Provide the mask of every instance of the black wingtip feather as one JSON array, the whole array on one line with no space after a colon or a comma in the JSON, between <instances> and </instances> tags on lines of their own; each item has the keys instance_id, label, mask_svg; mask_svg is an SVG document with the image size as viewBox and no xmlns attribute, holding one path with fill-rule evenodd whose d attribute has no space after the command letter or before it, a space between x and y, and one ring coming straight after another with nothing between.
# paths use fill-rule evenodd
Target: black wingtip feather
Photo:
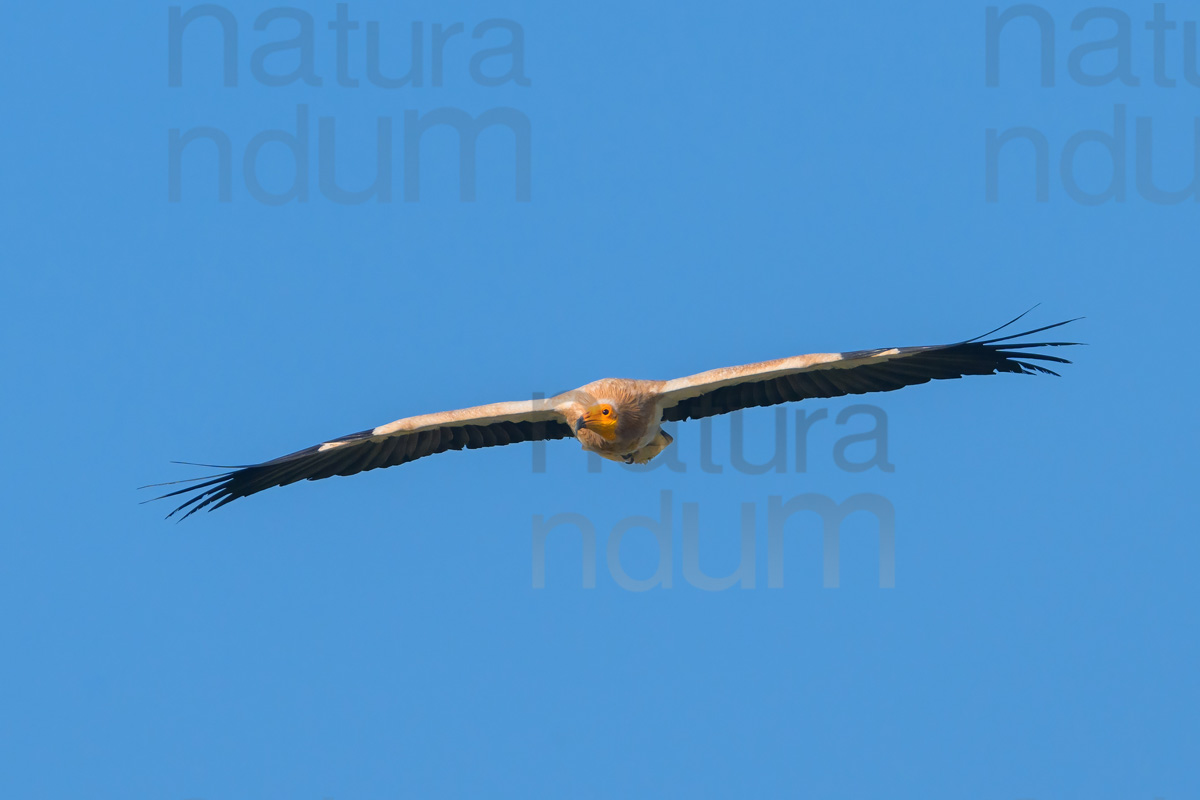
<instances>
[{"instance_id":1,"label":"black wingtip feather","mask_svg":"<svg viewBox=\"0 0 1200 800\"><path fill-rule=\"evenodd\" d=\"M1027 315L1040 306L1040 303L1037 303L1011 320L996 328L967 341L968 342L974 342L985 337L1002 330L1012 325Z\"/></svg>"},{"instance_id":2,"label":"black wingtip feather","mask_svg":"<svg viewBox=\"0 0 1200 800\"><path fill-rule=\"evenodd\" d=\"M1084 319L1084 317L1078 317L1015 334L1010 334L985 341L985 337L1002 330L1021 318L1017 318L994 330L963 342L964 345L971 343L985 345L1007 341L1053 329ZM1063 342L1059 343L1045 343L1032 346L1058 346L1079 344L1074 342Z\"/></svg>"}]
</instances>

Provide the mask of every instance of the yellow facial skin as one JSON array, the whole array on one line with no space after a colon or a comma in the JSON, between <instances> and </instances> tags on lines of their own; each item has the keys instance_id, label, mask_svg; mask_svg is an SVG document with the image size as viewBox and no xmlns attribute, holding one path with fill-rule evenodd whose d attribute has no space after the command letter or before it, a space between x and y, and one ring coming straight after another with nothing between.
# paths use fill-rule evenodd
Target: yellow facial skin
<instances>
[{"instance_id":1,"label":"yellow facial skin","mask_svg":"<svg viewBox=\"0 0 1200 800\"><path fill-rule=\"evenodd\" d=\"M576 432L584 428L594 431L607 441L615 441L617 434L617 415L616 410L611 404L599 404L587 408L584 414L576 424Z\"/></svg>"}]
</instances>

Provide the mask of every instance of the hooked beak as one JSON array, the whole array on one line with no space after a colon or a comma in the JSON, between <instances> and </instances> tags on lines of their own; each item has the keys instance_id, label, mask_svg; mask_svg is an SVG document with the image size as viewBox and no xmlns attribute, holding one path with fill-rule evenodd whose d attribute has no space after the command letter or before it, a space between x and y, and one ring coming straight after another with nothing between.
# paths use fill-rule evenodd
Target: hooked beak
<instances>
[{"instance_id":1,"label":"hooked beak","mask_svg":"<svg viewBox=\"0 0 1200 800\"><path fill-rule=\"evenodd\" d=\"M580 416L575 424L574 428L574 432L577 433L581 430L587 427L587 423L584 416Z\"/></svg>"}]
</instances>

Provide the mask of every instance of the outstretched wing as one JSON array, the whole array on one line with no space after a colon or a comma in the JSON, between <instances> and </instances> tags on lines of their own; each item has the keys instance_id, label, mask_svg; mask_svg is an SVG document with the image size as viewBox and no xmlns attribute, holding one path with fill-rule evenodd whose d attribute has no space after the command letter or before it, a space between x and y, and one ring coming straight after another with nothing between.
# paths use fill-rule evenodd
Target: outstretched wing
<instances>
[{"instance_id":1,"label":"outstretched wing","mask_svg":"<svg viewBox=\"0 0 1200 800\"><path fill-rule=\"evenodd\" d=\"M203 508L215 509L232 501L273 487L286 485L302 480L317 480L333 476L347 476L378 468L398 465L448 450L473 449L523 442L569 438L574 434L548 399L501 403L402 419L373 429L341 437L265 462L194 480L194 485L168 493L154 499L195 493L167 516L187 509L181 520Z\"/></svg>"},{"instance_id":2,"label":"outstretched wing","mask_svg":"<svg viewBox=\"0 0 1200 800\"><path fill-rule=\"evenodd\" d=\"M805 355L748 365L718 369L666 382L661 389L664 422L702 418L757 406L766 406L806 399L890 391L935 380L1000 373L1059 374L1037 362L1070 363L1066 358L1030 351L1035 348L1069 346L1076 342L1017 341L1021 338L1068 324L1071 320L1016 334L990 339L984 338L1014 323L1019 318L977 338L953 344Z\"/></svg>"}]
</instances>

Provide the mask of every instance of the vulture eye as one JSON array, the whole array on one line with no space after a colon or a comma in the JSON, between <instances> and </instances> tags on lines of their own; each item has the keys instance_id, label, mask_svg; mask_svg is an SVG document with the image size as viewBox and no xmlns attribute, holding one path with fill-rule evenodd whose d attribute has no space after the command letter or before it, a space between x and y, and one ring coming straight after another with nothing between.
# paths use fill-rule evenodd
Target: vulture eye
<instances>
[{"instance_id":1,"label":"vulture eye","mask_svg":"<svg viewBox=\"0 0 1200 800\"><path fill-rule=\"evenodd\" d=\"M601 413L606 416L610 414L610 409L608 408L604 408Z\"/></svg>"}]
</instances>

